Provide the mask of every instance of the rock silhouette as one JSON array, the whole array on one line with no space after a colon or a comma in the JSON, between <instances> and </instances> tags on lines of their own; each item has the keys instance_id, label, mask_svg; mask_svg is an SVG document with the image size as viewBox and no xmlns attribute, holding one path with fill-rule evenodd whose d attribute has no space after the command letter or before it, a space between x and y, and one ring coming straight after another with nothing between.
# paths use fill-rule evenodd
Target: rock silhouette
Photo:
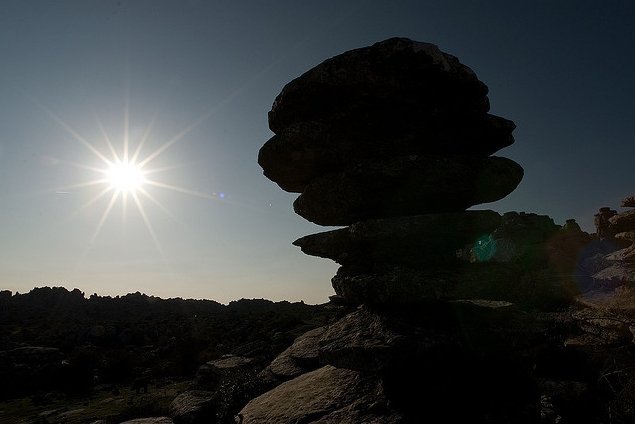
<instances>
[{"instance_id":1,"label":"rock silhouette","mask_svg":"<svg viewBox=\"0 0 635 424\"><path fill-rule=\"evenodd\" d=\"M561 287L549 281L535 293L526 296L518 282L535 270L548 267L547 241L561 229L549 217L520 213L499 214L489 210L466 210L473 206L503 198L515 189L524 175L521 166L509 159L490 155L513 142L514 122L490 114L486 87L466 65L433 45L402 38L393 38L328 59L285 86L269 112L269 125L275 135L261 147L258 159L265 175L287 191L301 193L293 205L296 212L313 223L347 227L302 237L294 242L306 254L333 259L342 266L332 280L337 304L361 305L357 310L307 338L312 353L325 368L294 358L291 347L272 362L265 375L287 383L252 400L239 414L242 423L305 422L419 422L432 418L470 418L477 422L529 422L540 416L538 402L515 347L506 338L512 322L524 321L515 337L534 340L540 326L522 316L511 302L563 298ZM375 392L375 406L356 417L354 405L368 395L340 381L342 372L349 378L363 376ZM472 377L484 384L459 409L449 405L473 386ZM338 403L308 384L318 378L322 388L336 387ZM290 387L303 392L290 396ZM438 369L446 369L447 375L441 376Z\"/></svg>"},{"instance_id":2,"label":"rock silhouette","mask_svg":"<svg viewBox=\"0 0 635 424\"><path fill-rule=\"evenodd\" d=\"M331 298L332 306L352 310L346 316L299 337L258 376L266 385L277 386L252 399L235 418L242 423L399 423L438 422L513 423L604 422L606 398L623 404L611 412L628 418L631 403L625 399L628 383L621 383L606 396L595 374L606 375L607 346L630 344L628 326L584 297L574 298L583 290L596 288L593 275L600 262L631 260L633 246L598 261L595 253L607 251L615 237L635 241L635 214L602 209L596 217L597 238L583 232L573 218L560 227L547 215L469 209L481 204L502 199L516 188L523 177L522 167L510 159L491 155L513 143L514 122L489 113L488 89L468 66L433 45L401 38L393 38L330 58L284 86L269 112L269 128L276 134L263 145L257 157L265 175L286 191L300 193L293 206L297 214L314 223L342 228L304 236L294 242L305 254L332 259L341 265L331 282L336 293ZM635 205L631 196L622 205Z\"/></svg>"},{"instance_id":3,"label":"rock silhouette","mask_svg":"<svg viewBox=\"0 0 635 424\"><path fill-rule=\"evenodd\" d=\"M482 274L482 266L457 264L455 251L496 229L478 218L493 223L491 212L463 212L472 206L501 199L516 188L523 176L523 169L511 160L489 155L513 142L514 122L488 114L487 88L469 68L431 44L400 38L394 38L331 58L286 85L276 99L269 115L270 128L277 134L260 149L259 160L265 175L287 190L301 192L294 204L295 212L311 221L323 225L350 225L347 236L342 232L311 236L295 242L307 253L333 258L344 265L333 281L336 294L353 302L378 303L414 302L452 294L458 281L447 276L447 267L452 264L462 267L458 274ZM376 284L377 277L385 281L395 274L415 275L411 278L399 278L399 284ZM368 226L387 226L392 229L373 236L364 232ZM403 236L415 240L425 236L425 243L404 243ZM451 229L447 232L431 236L436 228ZM422 222L430 221L427 237ZM338 244L336 252L327 253L334 243ZM381 286L381 294L368 288ZM424 276L417 268L425 264ZM393 246L400 254L390 253ZM454 225L462 231L452 231Z\"/></svg>"}]
</instances>

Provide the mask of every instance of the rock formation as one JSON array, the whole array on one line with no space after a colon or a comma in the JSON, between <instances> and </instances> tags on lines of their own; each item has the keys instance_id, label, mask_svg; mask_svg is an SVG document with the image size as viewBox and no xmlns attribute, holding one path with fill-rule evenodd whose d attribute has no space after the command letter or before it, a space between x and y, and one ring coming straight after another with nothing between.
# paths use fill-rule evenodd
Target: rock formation
<instances>
[{"instance_id":1,"label":"rock formation","mask_svg":"<svg viewBox=\"0 0 635 424\"><path fill-rule=\"evenodd\" d=\"M341 265L332 282L336 294L333 301L359 307L339 321L301 337L261 374L263 380L285 382L249 402L236 419L243 424L289 422L324 423L452 421L469 418L471 422L538 422L540 415L540 386L530 377L534 352L545 343L543 326L510 302L538 307L570 297L557 272L551 272L550 241L561 233L560 249L580 235L571 221L563 232L549 217L522 213L501 214L488 210L466 210L476 205L501 199L518 187L524 170L512 160L491 155L513 143L514 122L489 113L488 89L469 68L431 44L393 38L328 59L286 85L269 111L269 125L275 135L261 148L258 159L265 175L287 191L301 193L293 205L296 213L317 224L346 227L299 238L294 243L305 253L334 260Z\"/></svg>"},{"instance_id":2,"label":"rock formation","mask_svg":"<svg viewBox=\"0 0 635 424\"><path fill-rule=\"evenodd\" d=\"M603 258L608 266L594 275L596 279L602 281L610 286L619 286L628 283L635 282L635 208L621 213L614 211L610 211L609 208L601 208L600 215L604 209L605 215L610 215L605 226L604 233L613 237L620 243L623 248L608 254ZM622 207L627 207L631 208L635 207L635 196L629 196L622 201Z\"/></svg>"}]
</instances>

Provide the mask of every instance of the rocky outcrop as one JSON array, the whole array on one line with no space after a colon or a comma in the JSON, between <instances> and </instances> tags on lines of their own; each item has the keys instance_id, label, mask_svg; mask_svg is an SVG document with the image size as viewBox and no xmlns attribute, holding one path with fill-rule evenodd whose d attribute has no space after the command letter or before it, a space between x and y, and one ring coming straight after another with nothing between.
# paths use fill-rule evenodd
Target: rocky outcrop
<instances>
[{"instance_id":1,"label":"rocky outcrop","mask_svg":"<svg viewBox=\"0 0 635 424\"><path fill-rule=\"evenodd\" d=\"M410 422L468 420L475 422L534 422L540 415L539 385L531 379L533 352L544 342L544 327L527 320L522 310L508 302L540 309L567 302L573 296L560 277L568 268L552 271L554 251L550 243L563 231L547 216L514 212L502 215L489 210L466 210L474 206L502 199L516 188L524 175L521 166L509 159L491 155L513 143L514 122L490 114L486 86L460 61L433 45L395 37L327 60L284 86L269 112L269 127L275 134L260 150L258 160L265 175L287 191L301 193L293 205L296 212L311 222L343 228L302 237L294 242L306 254L333 259L341 266L332 281L338 303L361 305L357 310L294 345L277 357L266 370L268 374L286 382L251 401L240 411L240 423L306 422ZM564 252L582 237L570 221L558 247ZM325 365L307 374L298 352L310 352L310 366Z\"/></svg>"},{"instance_id":2,"label":"rocky outcrop","mask_svg":"<svg viewBox=\"0 0 635 424\"><path fill-rule=\"evenodd\" d=\"M523 176L523 169L511 160L489 155L513 142L512 132L515 126L511 121L488 114L487 88L469 68L433 45L394 38L329 59L285 86L275 101L269 116L270 128L277 134L260 149L259 161L266 175L287 190L301 193L294 203L295 212L314 223L333 226L348 225L346 229L302 238L295 242L307 253L331 258L344 265L333 281L335 292L345 300L364 303L419 301L453 293L457 278L447 278L447 266L457 264L457 251L477 242L500 224L500 216L490 211L464 211L472 206L501 199L516 188ZM404 273L412 278L398 278L403 289L396 294L380 295L395 285L390 276ZM467 266L463 273L482 275L480 268Z\"/></svg>"},{"instance_id":3,"label":"rocky outcrop","mask_svg":"<svg viewBox=\"0 0 635 424\"><path fill-rule=\"evenodd\" d=\"M625 284L635 282L635 210L628 210L621 213L614 211L609 211L608 224L603 221L604 229L604 233L609 235L624 247L606 255L602 258L608 266L596 273L593 277L602 283L602 285L612 288ZM634 196L629 196L623 200L622 205L626 207L632 207ZM603 208L599 211L605 211L610 208Z\"/></svg>"}]
</instances>

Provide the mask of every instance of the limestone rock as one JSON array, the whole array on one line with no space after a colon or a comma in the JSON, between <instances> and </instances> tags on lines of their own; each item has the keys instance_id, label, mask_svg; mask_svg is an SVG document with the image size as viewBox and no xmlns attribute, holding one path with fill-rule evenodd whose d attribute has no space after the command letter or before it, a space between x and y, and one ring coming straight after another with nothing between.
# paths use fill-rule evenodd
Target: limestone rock
<instances>
[{"instance_id":1,"label":"limestone rock","mask_svg":"<svg viewBox=\"0 0 635 424\"><path fill-rule=\"evenodd\" d=\"M405 336L399 334L391 328L386 318L365 308L361 308L356 311L344 317L329 327L320 338L320 356L324 362L338 367L369 372L378 372L398 362L406 361L414 352L414 343Z\"/></svg>"},{"instance_id":2,"label":"limestone rock","mask_svg":"<svg viewBox=\"0 0 635 424\"><path fill-rule=\"evenodd\" d=\"M619 239L624 240L635 242L635 231L628 231L624 232L618 233L615 235L615 238Z\"/></svg>"},{"instance_id":3,"label":"limestone rock","mask_svg":"<svg viewBox=\"0 0 635 424\"><path fill-rule=\"evenodd\" d=\"M214 390L224 381L241 379L244 374L249 372L253 366L253 359L230 355L216 360L210 361L200 367L197 372L194 381L195 387L210 390Z\"/></svg>"},{"instance_id":4,"label":"limestone rock","mask_svg":"<svg viewBox=\"0 0 635 424\"><path fill-rule=\"evenodd\" d=\"M307 369L303 367L295 360L291 357L290 348L288 348L278 355L259 375L262 380L269 380L269 374L272 374L273 380L288 380L296 377L308 371Z\"/></svg>"},{"instance_id":5,"label":"limestone rock","mask_svg":"<svg viewBox=\"0 0 635 424\"><path fill-rule=\"evenodd\" d=\"M349 51L327 60L287 84L276 98L269 114L269 127L276 133L297 122L325 119L335 119L339 116L362 119L367 112L378 109L394 113L409 112L421 116L434 115L445 116L463 112L487 112L490 106L486 96L487 88L468 67L460 63L456 57L442 52L435 45L417 42L403 38L392 38L367 47Z\"/></svg>"},{"instance_id":6,"label":"limestone rock","mask_svg":"<svg viewBox=\"0 0 635 424\"><path fill-rule=\"evenodd\" d=\"M457 263L456 250L467 244L473 245L483 235L491 232L500 225L501 218L498 213L489 210L454 213L430 214L363 221L354 224L347 228L309 235L295 241L294 245L301 247L302 251L307 254L332 259L341 264L361 264L369 262L383 262L398 261L416 267L441 262L449 264Z\"/></svg>"},{"instance_id":7,"label":"limestone rock","mask_svg":"<svg viewBox=\"0 0 635 424\"><path fill-rule=\"evenodd\" d=\"M604 258L609 261L622 262L631 262L629 263L635 262L635 247L626 247L628 248L621 249L612 253L611 253ZM625 233L620 233L623 234Z\"/></svg>"},{"instance_id":8,"label":"limestone rock","mask_svg":"<svg viewBox=\"0 0 635 424\"><path fill-rule=\"evenodd\" d=\"M295 339L292 345L290 346L289 351L290 356L296 361L306 366L313 366L319 364L319 342L323 334L326 330L326 327L318 327L312 330L311 330Z\"/></svg>"},{"instance_id":9,"label":"limestone rock","mask_svg":"<svg viewBox=\"0 0 635 424\"><path fill-rule=\"evenodd\" d=\"M617 233L628 231L635 229L635 210L631 210L612 216L609 220L614 234Z\"/></svg>"},{"instance_id":10,"label":"limestone rock","mask_svg":"<svg viewBox=\"0 0 635 424\"><path fill-rule=\"evenodd\" d=\"M605 268L593 275L595 279L600 281L602 286L609 288L618 286L630 282L635 282L635 268L623 263L617 262L606 268Z\"/></svg>"},{"instance_id":11,"label":"limestone rock","mask_svg":"<svg viewBox=\"0 0 635 424\"><path fill-rule=\"evenodd\" d=\"M624 207L635 207L635 196L628 196L622 201L621 206Z\"/></svg>"},{"instance_id":12,"label":"limestone rock","mask_svg":"<svg viewBox=\"0 0 635 424\"><path fill-rule=\"evenodd\" d=\"M169 408L170 415L176 424L193 424L201 422L210 418L212 414L212 409L214 393L209 391L191 390L179 394L171 403Z\"/></svg>"},{"instance_id":13,"label":"limestone rock","mask_svg":"<svg viewBox=\"0 0 635 424\"><path fill-rule=\"evenodd\" d=\"M509 159L494 157L485 158L467 157L415 156L394 158L379 162L369 162L355 166L343 172L327 175L316 179L308 185L294 203L294 211L310 221L322 225L349 225L355 222L375 218L464 210L473 205L499 200L515 189L522 179L523 171L519 165Z\"/></svg>"},{"instance_id":14,"label":"limestone rock","mask_svg":"<svg viewBox=\"0 0 635 424\"><path fill-rule=\"evenodd\" d=\"M398 415L389 413L379 380L371 377L366 378L356 371L326 366L286 382L250 401L238 414L237 422L244 424L313 423L396 423L400 422Z\"/></svg>"},{"instance_id":15,"label":"limestone rock","mask_svg":"<svg viewBox=\"0 0 635 424\"><path fill-rule=\"evenodd\" d=\"M296 338L291 346L277 356L265 370L260 374L260 378L265 381L271 380L272 376L274 380L289 380L309 371L316 369L319 365L319 348L318 344L320 337L325 331L327 327L318 327Z\"/></svg>"},{"instance_id":16,"label":"limestone rock","mask_svg":"<svg viewBox=\"0 0 635 424\"><path fill-rule=\"evenodd\" d=\"M394 117L383 116L369 117L354 125L349 120L332 122L299 122L283 129L263 145L259 152L258 159L266 177L277 183L283 190L300 193L308 183L320 175L344 169L355 163L387 157L430 154L443 155L468 155L487 156L513 143L512 131L515 127L513 122L494 115L455 117L443 121L424 116L407 116L403 115Z\"/></svg>"}]
</instances>

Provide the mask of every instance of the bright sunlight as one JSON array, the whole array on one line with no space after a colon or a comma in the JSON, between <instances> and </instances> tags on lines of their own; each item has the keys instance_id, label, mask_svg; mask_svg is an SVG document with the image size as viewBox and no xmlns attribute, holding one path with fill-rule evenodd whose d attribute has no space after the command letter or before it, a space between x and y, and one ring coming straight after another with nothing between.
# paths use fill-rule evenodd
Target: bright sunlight
<instances>
[{"instance_id":1,"label":"bright sunlight","mask_svg":"<svg viewBox=\"0 0 635 424\"><path fill-rule=\"evenodd\" d=\"M118 161L110 165L109 169L105 171L107 181L112 189L125 193L134 193L143 187L143 185L146 181L146 179L140 165L133 162L123 161Z\"/></svg>"},{"instance_id":2,"label":"bright sunlight","mask_svg":"<svg viewBox=\"0 0 635 424\"><path fill-rule=\"evenodd\" d=\"M106 166L102 168L67 162L75 166L93 171L101 175L100 178L60 188L66 190L101 185L106 187L84 205L82 209L97 202L111 193L110 199L107 204L90 242L94 242L118 199L120 199L125 217L126 213L127 198L132 199L159 251L162 250L141 200L148 200L168 215L172 216L167 210L148 190L152 187L170 190L211 200L219 200L225 198L223 193L218 196L194 191L161 182L149 176L171 168L167 167L158 169L147 167L153 160L173 145L184 138L189 132L211 116L213 109L207 112L148 155L140 158L141 152L152 130L154 118L146 128L134 151L129 152L129 111L125 108L123 147L122 151L117 151L101 122L97 119L98 126L111 155L101 151L92 143L83 137L73 128L45 106L37 104L49 115L71 136L95 155Z\"/></svg>"}]
</instances>

